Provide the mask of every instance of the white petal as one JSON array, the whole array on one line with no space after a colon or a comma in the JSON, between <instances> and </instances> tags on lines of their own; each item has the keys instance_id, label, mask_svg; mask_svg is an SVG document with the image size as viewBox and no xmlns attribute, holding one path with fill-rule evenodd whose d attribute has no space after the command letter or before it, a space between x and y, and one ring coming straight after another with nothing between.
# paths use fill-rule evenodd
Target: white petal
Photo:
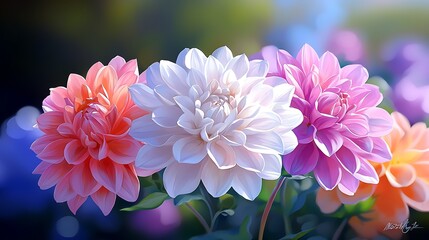
<instances>
[{"instance_id":1,"label":"white petal","mask_svg":"<svg viewBox=\"0 0 429 240\"><path fill-rule=\"evenodd\" d=\"M146 85L141 83L136 83L138 84L133 84L129 89L133 102L138 106L143 109L147 110L151 110L158 107L162 106L162 104L154 95L154 94L153 90Z\"/></svg>"},{"instance_id":2,"label":"white petal","mask_svg":"<svg viewBox=\"0 0 429 240\"><path fill-rule=\"evenodd\" d=\"M130 135L134 138L138 140L154 146L161 146L168 143L169 139L174 140L173 138L177 138L186 133L180 127L174 128L165 128L161 127L154 122L151 115L146 115L133 121L130 130Z\"/></svg>"},{"instance_id":3,"label":"white petal","mask_svg":"<svg viewBox=\"0 0 429 240\"><path fill-rule=\"evenodd\" d=\"M232 147L225 143L225 141L219 140L215 141L212 141L207 144L208 154L217 166L218 168L223 169L228 169L234 167L236 164L235 159L235 155L233 150Z\"/></svg>"},{"instance_id":4,"label":"white petal","mask_svg":"<svg viewBox=\"0 0 429 240\"><path fill-rule=\"evenodd\" d=\"M187 74L185 70L183 68L176 64L169 61L161 60L160 63L160 73L162 78L167 86L179 93L182 94L187 94L188 88L187 90L186 80Z\"/></svg>"},{"instance_id":5,"label":"white petal","mask_svg":"<svg viewBox=\"0 0 429 240\"><path fill-rule=\"evenodd\" d=\"M267 154L283 154L284 151L283 146L283 142L281 138L277 133L273 132L263 132L259 133L250 135L247 135L247 140L245 146L245 147L255 152L257 152Z\"/></svg>"},{"instance_id":6,"label":"white petal","mask_svg":"<svg viewBox=\"0 0 429 240\"><path fill-rule=\"evenodd\" d=\"M269 69L268 62L263 60L253 60L249 62L249 70L247 74L247 77L265 77Z\"/></svg>"},{"instance_id":7,"label":"white petal","mask_svg":"<svg viewBox=\"0 0 429 240\"><path fill-rule=\"evenodd\" d=\"M291 152L296 148L298 144L298 140L294 132L290 131L279 131L278 133L280 136L282 140L283 146L283 152L280 154L283 155L287 154Z\"/></svg>"},{"instance_id":8,"label":"white petal","mask_svg":"<svg viewBox=\"0 0 429 240\"><path fill-rule=\"evenodd\" d=\"M172 153L172 147L170 146L159 147L155 147L148 145L144 145L139 151L137 155L135 163L136 167L147 170L159 170L167 166L174 161Z\"/></svg>"},{"instance_id":9,"label":"white petal","mask_svg":"<svg viewBox=\"0 0 429 240\"><path fill-rule=\"evenodd\" d=\"M242 131L236 130L231 130L233 131L228 131L228 133L224 135L225 140L228 141L229 145L234 146L241 146L245 144L246 140L246 136Z\"/></svg>"},{"instance_id":10,"label":"white petal","mask_svg":"<svg viewBox=\"0 0 429 240\"><path fill-rule=\"evenodd\" d=\"M224 66L226 66L228 63L233 57L233 55L231 51L228 47L224 46L215 50L212 54L212 55L220 61L223 65Z\"/></svg>"},{"instance_id":11,"label":"white petal","mask_svg":"<svg viewBox=\"0 0 429 240\"><path fill-rule=\"evenodd\" d=\"M249 63L248 59L246 55L242 54L233 58L228 64L225 69L225 71L230 70L232 70L235 74L237 78L238 79L239 79L245 76L249 70Z\"/></svg>"},{"instance_id":12,"label":"white petal","mask_svg":"<svg viewBox=\"0 0 429 240\"><path fill-rule=\"evenodd\" d=\"M149 87L153 89L156 86L164 84L164 82L161 76L160 71L160 64L157 62L156 62L149 66L149 67L146 71L146 80Z\"/></svg>"},{"instance_id":13,"label":"white petal","mask_svg":"<svg viewBox=\"0 0 429 240\"><path fill-rule=\"evenodd\" d=\"M186 80L188 85L191 86L192 86L196 85L201 87L201 89L207 89L208 82L210 82L201 72L194 69L191 69L188 73L187 80Z\"/></svg>"},{"instance_id":14,"label":"white petal","mask_svg":"<svg viewBox=\"0 0 429 240\"><path fill-rule=\"evenodd\" d=\"M207 58L201 50L194 48L193 48L189 50L185 57L185 66L189 69L194 69L199 71L202 73L204 73L204 69L205 63L207 60Z\"/></svg>"},{"instance_id":15,"label":"white petal","mask_svg":"<svg viewBox=\"0 0 429 240\"><path fill-rule=\"evenodd\" d=\"M279 178L281 174L282 168L282 161L280 155L274 154L266 155L268 154L263 154L264 162L265 163L264 168L262 172L258 173L258 176L264 179L271 180L275 180Z\"/></svg>"},{"instance_id":16,"label":"white petal","mask_svg":"<svg viewBox=\"0 0 429 240\"><path fill-rule=\"evenodd\" d=\"M195 164L200 162L207 154L206 144L203 140L202 142L198 137L190 136L192 137L188 137L182 138L175 143L174 142L173 149L173 153L174 157L178 162L183 163Z\"/></svg>"},{"instance_id":17,"label":"white petal","mask_svg":"<svg viewBox=\"0 0 429 240\"><path fill-rule=\"evenodd\" d=\"M271 111L264 111L266 112L261 112L250 122L246 128L246 129L254 131L268 131L272 130L281 125L282 120L279 115Z\"/></svg>"},{"instance_id":18,"label":"white petal","mask_svg":"<svg viewBox=\"0 0 429 240\"><path fill-rule=\"evenodd\" d=\"M303 119L303 115L301 111L297 109L284 106L279 105L281 104L277 104L274 107L273 111L280 115L281 123L282 128L289 130L288 131L292 130L297 127L302 123Z\"/></svg>"},{"instance_id":19,"label":"white petal","mask_svg":"<svg viewBox=\"0 0 429 240\"><path fill-rule=\"evenodd\" d=\"M183 113L179 107L175 106L169 106L167 107L162 107L155 109L152 113L152 120L157 124L162 127L169 128L175 127L177 126L177 122L182 113Z\"/></svg>"},{"instance_id":20,"label":"white petal","mask_svg":"<svg viewBox=\"0 0 429 240\"><path fill-rule=\"evenodd\" d=\"M189 52L189 48L186 48L182 50L179 54L176 60L176 64L180 66L185 69L186 68L185 63L185 57L188 52Z\"/></svg>"},{"instance_id":21,"label":"white petal","mask_svg":"<svg viewBox=\"0 0 429 240\"><path fill-rule=\"evenodd\" d=\"M215 58L216 57L210 56L209 56L205 64L205 74L206 78L209 83L213 81L219 81L223 72L224 72L224 68L220 61Z\"/></svg>"},{"instance_id":22,"label":"white petal","mask_svg":"<svg viewBox=\"0 0 429 240\"><path fill-rule=\"evenodd\" d=\"M174 162L165 169L163 176L163 182L166 190L169 196L173 198L181 194L185 194L193 192L198 186L201 178L201 164L192 164L176 163Z\"/></svg>"},{"instance_id":23,"label":"white petal","mask_svg":"<svg viewBox=\"0 0 429 240\"><path fill-rule=\"evenodd\" d=\"M289 84L284 83L284 84L279 85L274 87L273 89L274 95L274 102L276 102L280 103L285 106L290 106L291 102L292 99L295 91L295 87Z\"/></svg>"},{"instance_id":24,"label":"white petal","mask_svg":"<svg viewBox=\"0 0 429 240\"><path fill-rule=\"evenodd\" d=\"M174 105L174 98L179 94L166 85L159 85L154 88L154 94L157 98L158 100L159 101L166 105Z\"/></svg>"},{"instance_id":25,"label":"white petal","mask_svg":"<svg viewBox=\"0 0 429 240\"><path fill-rule=\"evenodd\" d=\"M238 167L233 169L234 170L234 174L232 184L233 189L239 194L245 198L249 200L254 200L259 194L261 190L262 185L262 181L260 177L256 173L245 170L241 168Z\"/></svg>"},{"instance_id":26,"label":"white petal","mask_svg":"<svg viewBox=\"0 0 429 240\"><path fill-rule=\"evenodd\" d=\"M243 147L234 147L234 150L236 157L237 164L242 168L251 171L257 172L261 172L264 168L264 160L263 155L259 153L253 152Z\"/></svg>"},{"instance_id":27,"label":"white petal","mask_svg":"<svg viewBox=\"0 0 429 240\"><path fill-rule=\"evenodd\" d=\"M195 107L195 103L187 96L177 96L173 98L176 103L182 110L185 113L193 114L194 112Z\"/></svg>"},{"instance_id":28,"label":"white petal","mask_svg":"<svg viewBox=\"0 0 429 240\"><path fill-rule=\"evenodd\" d=\"M224 170L217 168L215 164L208 158L203 168L201 177L204 185L208 192L214 197L219 197L225 194L231 187L233 177L232 176L232 171L229 169L224 169Z\"/></svg>"}]
</instances>

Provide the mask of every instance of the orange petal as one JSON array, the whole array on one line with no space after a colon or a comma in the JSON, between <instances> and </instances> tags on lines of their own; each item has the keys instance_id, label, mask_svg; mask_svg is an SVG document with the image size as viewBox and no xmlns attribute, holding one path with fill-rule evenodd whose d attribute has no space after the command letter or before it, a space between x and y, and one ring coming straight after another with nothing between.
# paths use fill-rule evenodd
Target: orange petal
<instances>
[{"instance_id":1,"label":"orange petal","mask_svg":"<svg viewBox=\"0 0 429 240\"><path fill-rule=\"evenodd\" d=\"M386 176L388 179L391 185L398 188L410 186L415 180L417 176L415 168L412 165L408 164L394 164L396 165L391 165L387 168L386 172Z\"/></svg>"},{"instance_id":2,"label":"orange petal","mask_svg":"<svg viewBox=\"0 0 429 240\"><path fill-rule=\"evenodd\" d=\"M317 205L318 205L323 213L333 213L342 205L337 196L337 192L338 190L337 188L333 190L328 191L321 188L320 188L317 193L316 200Z\"/></svg>"}]
</instances>

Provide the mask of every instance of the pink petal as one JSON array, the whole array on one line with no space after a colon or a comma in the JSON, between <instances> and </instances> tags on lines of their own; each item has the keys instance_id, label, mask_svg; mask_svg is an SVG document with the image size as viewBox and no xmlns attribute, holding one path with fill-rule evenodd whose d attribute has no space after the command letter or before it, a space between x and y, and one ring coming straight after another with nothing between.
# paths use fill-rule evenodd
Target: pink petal
<instances>
[{"instance_id":1,"label":"pink petal","mask_svg":"<svg viewBox=\"0 0 429 240\"><path fill-rule=\"evenodd\" d=\"M126 62L125 59L120 56L116 56L107 64L111 66L115 69L115 71L119 73L119 71Z\"/></svg>"},{"instance_id":2,"label":"pink petal","mask_svg":"<svg viewBox=\"0 0 429 240\"><path fill-rule=\"evenodd\" d=\"M64 160L65 148L68 143L69 143L70 139L59 139L50 143L36 156L44 161L54 164L59 163Z\"/></svg>"},{"instance_id":3,"label":"pink petal","mask_svg":"<svg viewBox=\"0 0 429 240\"><path fill-rule=\"evenodd\" d=\"M94 89L98 90L96 91L102 93L103 93L103 88L109 96L113 95L114 86L115 86L118 80L118 77L116 72L114 68L110 66L103 66L99 71L96 76L94 84Z\"/></svg>"},{"instance_id":4,"label":"pink petal","mask_svg":"<svg viewBox=\"0 0 429 240\"><path fill-rule=\"evenodd\" d=\"M47 167L41 174L40 178L38 182L39 187L43 190L48 189L55 185L71 170L71 166L63 162L59 164L53 164Z\"/></svg>"},{"instance_id":5,"label":"pink petal","mask_svg":"<svg viewBox=\"0 0 429 240\"><path fill-rule=\"evenodd\" d=\"M294 151L288 154L283 156L283 163L286 171L293 175L303 175L308 173L313 170L316 166L319 159L319 152L312 142L308 144L303 144L299 145Z\"/></svg>"},{"instance_id":6,"label":"pink petal","mask_svg":"<svg viewBox=\"0 0 429 240\"><path fill-rule=\"evenodd\" d=\"M219 140L216 141L208 142L207 147L208 154L213 162L221 169L228 169L234 167L236 164L235 158L235 154L232 147L225 143L225 141Z\"/></svg>"},{"instance_id":7,"label":"pink petal","mask_svg":"<svg viewBox=\"0 0 429 240\"><path fill-rule=\"evenodd\" d=\"M360 162L361 162L361 166L357 172L354 175L356 178L363 182L373 184L378 184L379 180L378 174L377 173L374 168L367 160L361 159Z\"/></svg>"},{"instance_id":8,"label":"pink petal","mask_svg":"<svg viewBox=\"0 0 429 240\"><path fill-rule=\"evenodd\" d=\"M352 80L353 86L361 86L368 80L368 76L369 76L368 72L363 66L356 64L350 64L352 65L347 65L342 68L341 71L341 78L344 78Z\"/></svg>"},{"instance_id":9,"label":"pink petal","mask_svg":"<svg viewBox=\"0 0 429 240\"><path fill-rule=\"evenodd\" d=\"M380 137L388 134L391 132L393 125L393 120L389 113L385 110L380 108L370 108L366 110L364 114L368 117L368 121L370 129L369 136L376 137Z\"/></svg>"},{"instance_id":10,"label":"pink petal","mask_svg":"<svg viewBox=\"0 0 429 240\"><path fill-rule=\"evenodd\" d=\"M311 69L313 65L319 65L319 59L317 54L313 48L310 45L306 44L301 48L296 58L301 64L303 70L306 75L309 74Z\"/></svg>"},{"instance_id":11,"label":"pink petal","mask_svg":"<svg viewBox=\"0 0 429 240\"><path fill-rule=\"evenodd\" d=\"M118 76L121 77L128 73L132 73L133 74L136 76L138 76L139 72L138 71L138 66L137 61L136 59L132 59L123 65L119 71L117 71ZM123 83L122 81L121 83Z\"/></svg>"},{"instance_id":12,"label":"pink petal","mask_svg":"<svg viewBox=\"0 0 429 240\"><path fill-rule=\"evenodd\" d=\"M71 100L78 99L83 100L82 92L81 88L82 90L83 85L86 85L86 81L82 76L75 74L70 74L68 80L67 85L67 89L68 95Z\"/></svg>"},{"instance_id":13,"label":"pink petal","mask_svg":"<svg viewBox=\"0 0 429 240\"><path fill-rule=\"evenodd\" d=\"M87 197L82 197L78 195L77 194L74 198L68 201L67 202L69 208L72 212L72 213L76 215L77 210L79 209L82 204L86 201Z\"/></svg>"},{"instance_id":14,"label":"pink petal","mask_svg":"<svg viewBox=\"0 0 429 240\"><path fill-rule=\"evenodd\" d=\"M82 146L81 142L78 140L74 139L67 144L64 150L64 153L65 159L68 163L73 164L75 165L80 164L86 160L89 156L89 154L86 148Z\"/></svg>"},{"instance_id":15,"label":"pink petal","mask_svg":"<svg viewBox=\"0 0 429 240\"><path fill-rule=\"evenodd\" d=\"M54 192L54 197L55 201L59 203L68 201L75 197L76 195L75 191L73 189L70 184L70 180L69 175L65 175L56 186Z\"/></svg>"},{"instance_id":16,"label":"pink petal","mask_svg":"<svg viewBox=\"0 0 429 240\"><path fill-rule=\"evenodd\" d=\"M42 174L46 169L52 165L53 164L51 164L43 161L39 163L37 167L33 170L32 174Z\"/></svg>"},{"instance_id":17,"label":"pink petal","mask_svg":"<svg viewBox=\"0 0 429 240\"><path fill-rule=\"evenodd\" d=\"M95 180L91 173L90 168L88 163L84 163L73 167L73 168L70 172L70 184L73 190L79 195L83 197L86 197L92 194L100 188L100 184Z\"/></svg>"},{"instance_id":18,"label":"pink petal","mask_svg":"<svg viewBox=\"0 0 429 240\"><path fill-rule=\"evenodd\" d=\"M110 191L116 194L121 189L123 177L123 173L119 167L117 167L117 164L108 159L100 160L91 159L90 164L91 173L98 183L102 185Z\"/></svg>"},{"instance_id":19,"label":"pink petal","mask_svg":"<svg viewBox=\"0 0 429 240\"><path fill-rule=\"evenodd\" d=\"M343 144L343 139L342 135L335 130L333 129L323 129L325 130L317 131L315 135L314 141L318 148L328 157L333 155Z\"/></svg>"},{"instance_id":20,"label":"pink petal","mask_svg":"<svg viewBox=\"0 0 429 240\"><path fill-rule=\"evenodd\" d=\"M39 138L34 141L31 146L30 149L36 153L37 154L41 153L47 145L55 141L60 139L64 139L61 135L55 134L45 134L47 135L43 135Z\"/></svg>"},{"instance_id":21,"label":"pink petal","mask_svg":"<svg viewBox=\"0 0 429 240\"><path fill-rule=\"evenodd\" d=\"M64 123L64 116L62 112L53 111L51 112L47 112L40 115L37 119L37 125L39 129L45 133L49 134L53 134L57 133L57 129L60 124Z\"/></svg>"},{"instance_id":22,"label":"pink petal","mask_svg":"<svg viewBox=\"0 0 429 240\"><path fill-rule=\"evenodd\" d=\"M212 161L205 161L204 168L203 166L201 178L204 185L208 192L214 197L219 197L223 195L230 189L233 177L232 178L232 173L230 169L224 170L219 169Z\"/></svg>"},{"instance_id":23,"label":"pink petal","mask_svg":"<svg viewBox=\"0 0 429 240\"><path fill-rule=\"evenodd\" d=\"M104 215L107 216L111 211L112 210L115 203L116 197L116 195L105 188L101 187L98 191L91 195L91 197L99 208L100 208Z\"/></svg>"},{"instance_id":24,"label":"pink petal","mask_svg":"<svg viewBox=\"0 0 429 240\"><path fill-rule=\"evenodd\" d=\"M358 157L351 151L347 148L343 147L336 152L335 156L340 164L349 172L353 174L360 168L360 161Z\"/></svg>"},{"instance_id":25,"label":"pink petal","mask_svg":"<svg viewBox=\"0 0 429 240\"><path fill-rule=\"evenodd\" d=\"M320 186L326 190L331 190L337 186L341 179L342 174L339 163L335 160L337 159L324 157L320 159L319 160L314 170L314 175L316 179Z\"/></svg>"},{"instance_id":26,"label":"pink petal","mask_svg":"<svg viewBox=\"0 0 429 240\"><path fill-rule=\"evenodd\" d=\"M141 144L135 140L131 139L132 138L128 139L124 138L124 139L115 140L108 142L108 147L109 151L108 153L108 157L114 161L119 164L128 164L134 162L136 158L138 152L141 146Z\"/></svg>"},{"instance_id":27,"label":"pink petal","mask_svg":"<svg viewBox=\"0 0 429 240\"><path fill-rule=\"evenodd\" d=\"M411 185L416 179L416 172L413 166L409 164L390 164L386 171L386 176L388 179L391 185L395 187L407 187Z\"/></svg>"},{"instance_id":28,"label":"pink petal","mask_svg":"<svg viewBox=\"0 0 429 240\"><path fill-rule=\"evenodd\" d=\"M167 167L164 172L163 179L164 185L167 192L169 196L173 198L181 194L185 194L193 192L198 186L201 178L202 164L191 164L177 163L173 163Z\"/></svg>"},{"instance_id":29,"label":"pink petal","mask_svg":"<svg viewBox=\"0 0 429 240\"><path fill-rule=\"evenodd\" d=\"M341 179L339 183L338 184L338 189L343 193L350 196L353 196L357 190L359 185L359 180L357 179L349 172L342 170L341 175Z\"/></svg>"},{"instance_id":30,"label":"pink petal","mask_svg":"<svg viewBox=\"0 0 429 240\"><path fill-rule=\"evenodd\" d=\"M320 74L319 73L320 80L320 84L324 89L326 88L330 85L335 85L335 82L339 80L340 65L339 64L338 60L335 56L335 55L329 52L326 52L321 56L320 61L320 68L319 66Z\"/></svg>"},{"instance_id":31,"label":"pink petal","mask_svg":"<svg viewBox=\"0 0 429 240\"><path fill-rule=\"evenodd\" d=\"M136 201L138 197L140 188L140 183L137 177L137 175L133 168L127 165L124 165L122 169L123 173L123 176L122 187L118 193L117 192L118 196L127 201L132 202Z\"/></svg>"},{"instance_id":32,"label":"pink petal","mask_svg":"<svg viewBox=\"0 0 429 240\"><path fill-rule=\"evenodd\" d=\"M365 115L355 114L347 114L340 123L344 124L347 129L350 133L356 137L366 137L369 132L368 119Z\"/></svg>"},{"instance_id":33,"label":"pink petal","mask_svg":"<svg viewBox=\"0 0 429 240\"><path fill-rule=\"evenodd\" d=\"M96 76L101 68L104 66L102 63L98 62L91 66L91 67L88 71L86 76L86 80L89 87L90 86L91 89L95 89L95 85L94 87Z\"/></svg>"},{"instance_id":34,"label":"pink petal","mask_svg":"<svg viewBox=\"0 0 429 240\"><path fill-rule=\"evenodd\" d=\"M392 159L392 154L389 147L385 141L383 139L379 138L371 138L373 143L373 148L371 152L367 157L372 161L382 163L388 161Z\"/></svg>"}]
</instances>

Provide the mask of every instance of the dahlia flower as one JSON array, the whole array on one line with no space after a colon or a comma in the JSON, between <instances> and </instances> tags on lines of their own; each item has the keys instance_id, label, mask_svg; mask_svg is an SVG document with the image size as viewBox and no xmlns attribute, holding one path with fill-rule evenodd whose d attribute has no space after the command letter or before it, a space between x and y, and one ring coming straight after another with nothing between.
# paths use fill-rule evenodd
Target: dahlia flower
<instances>
[{"instance_id":1,"label":"dahlia flower","mask_svg":"<svg viewBox=\"0 0 429 240\"><path fill-rule=\"evenodd\" d=\"M384 162L391 159L391 154L385 142L381 137L389 133L392 127L392 121L390 116L385 110L375 107L382 101L382 95L376 86L364 83L368 80L368 71L360 65L348 65L341 68L337 59L332 53L327 52L319 58L315 51L308 45L304 45L295 59L288 52L272 47L266 47L254 58L262 58L269 62L269 76L279 76L285 78L286 82L295 86L295 92L291 106L302 111L305 118L300 126L293 130L298 138L299 144L295 150L283 157L283 165L290 174L297 175L309 174L312 170L315 177L322 188L330 190L337 186L343 192L349 195L353 195L357 188L360 181L368 183L378 183L378 177L374 169L368 161Z\"/></svg>"},{"instance_id":2,"label":"dahlia flower","mask_svg":"<svg viewBox=\"0 0 429 240\"><path fill-rule=\"evenodd\" d=\"M279 154L290 153L297 146L297 138L291 130L302 122L302 114L297 110L289 107L294 88L277 77L266 77L268 66L266 62L259 60L249 61L245 54L234 57L228 47L221 47L207 57L198 49L185 49L180 53L176 62L164 61L152 64L145 73L147 84L134 84L130 89L133 100L141 108L152 113L133 121L130 132L131 136L146 143L137 154L136 166L147 169L155 169L166 168L163 174L163 181L167 192L171 197L192 192L198 187L200 180L211 195L217 197L226 193L231 187L244 198L253 200L260 192L262 179L277 179L281 172L281 158Z\"/></svg>"},{"instance_id":3,"label":"dahlia flower","mask_svg":"<svg viewBox=\"0 0 429 240\"><path fill-rule=\"evenodd\" d=\"M429 130L424 123L416 123L411 127L409 122L401 113L395 112L391 114L394 120L393 131L388 135L384 137L386 141L389 145L393 156L392 161L380 164L373 163L380 177L379 185L361 184L356 193L358 197L345 195L338 190L334 191L329 191L319 190L317 197L317 202L323 213L331 213L338 209L342 203L349 204L358 202L372 196L375 200L374 206L370 212L364 213L360 216L355 216L350 219L349 223L356 231L361 236L367 238L373 238L379 235L386 235L391 238L400 238L402 233L400 229L396 229L384 230L388 223L396 224L397 223L401 224L409 218L409 206L419 211L429 212Z\"/></svg>"},{"instance_id":4,"label":"dahlia flower","mask_svg":"<svg viewBox=\"0 0 429 240\"><path fill-rule=\"evenodd\" d=\"M146 112L138 108L132 101L128 90L129 86L138 81L138 71L136 59L126 62L122 57L116 57L106 66L99 62L93 65L89 70L85 78L76 74L71 74L68 79L67 87L58 87L51 89L50 95L43 101L43 112L37 120L37 126L44 134L32 144L31 148L42 161L36 168L33 173L40 174L39 185L41 189L47 189L55 185L54 197L57 202L67 202L70 209L74 214L86 200L90 196L106 216L110 212L115 203L116 195L128 201L135 201L139 193L139 184L138 175L143 176L150 174L154 171L146 171L135 167L134 163L137 152L143 144L129 136L131 121L146 114Z\"/></svg>"}]
</instances>

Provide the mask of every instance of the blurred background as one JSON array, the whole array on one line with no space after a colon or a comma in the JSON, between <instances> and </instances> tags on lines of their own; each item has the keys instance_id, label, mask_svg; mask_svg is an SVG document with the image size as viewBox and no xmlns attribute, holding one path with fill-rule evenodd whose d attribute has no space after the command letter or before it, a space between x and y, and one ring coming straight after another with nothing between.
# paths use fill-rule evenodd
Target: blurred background
<instances>
[{"instance_id":1,"label":"blurred background","mask_svg":"<svg viewBox=\"0 0 429 240\"><path fill-rule=\"evenodd\" d=\"M31 236L43 239L116 239L120 238L157 239L184 239L204 232L191 215L167 201L158 209L147 212L124 213L118 209L132 205L118 199L114 211L106 218L92 202L86 202L75 217L64 204L56 204L53 199L53 189L42 191L37 186L38 176L31 173L39 161L29 149L30 145L41 133L34 129L35 120L40 113L42 100L49 94L49 87L65 86L70 73L85 75L90 66L99 60L106 65L111 58L121 54L126 60L138 58L140 72L152 63L164 59L174 61L181 50L186 47L197 47L208 55L219 46L227 45L235 55L243 53L250 55L260 50L262 46L271 44L284 49L295 55L304 43L309 43L320 54L328 50L337 55L343 64L360 63L368 68L372 81L381 84L385 98L384 107L401 111L413 122L427 121L429 116L429 11L429 0L367 0L351 1L329 0L216 0L191 0L175 1L127 0L63 1L43 0L28 2L18 0L4 2L0 8L0 62L1 74L0 100L1 104L0 119L1 126L0 149L0 239L22 239ZM411 220L416 219L426 234L429 230L428 214L412 212ZM256 234L258 221L254 219L251 229ZM277 236L273 227L266 230Z\"/></svg>"}]
</instances>

